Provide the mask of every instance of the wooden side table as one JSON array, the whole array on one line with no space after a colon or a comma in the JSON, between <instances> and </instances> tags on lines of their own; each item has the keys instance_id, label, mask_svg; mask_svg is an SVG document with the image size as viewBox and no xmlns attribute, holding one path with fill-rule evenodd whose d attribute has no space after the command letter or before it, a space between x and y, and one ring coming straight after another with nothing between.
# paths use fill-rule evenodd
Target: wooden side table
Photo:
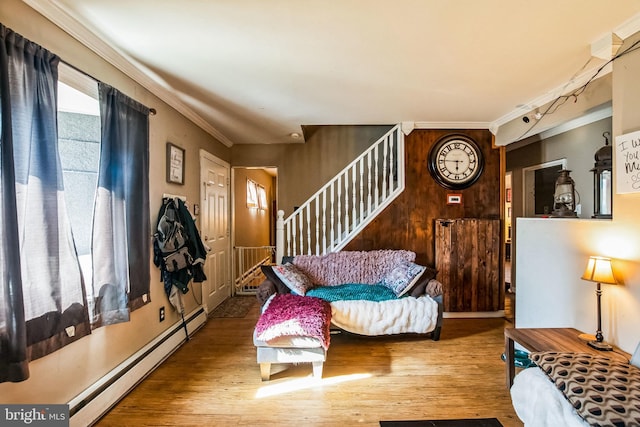
<instances>
[{"instance_id":1,"label":"wooden side table","mask_svg":"<svg viewBox=\"0 0 640 427\"><path fill-rule=\"evenodd\" d=\"M599 351L592 348L584 341L579 338L581 332L573 328L505 328L504 333L505 339L506 371L506 384L508 389L511 388L515 374L514 357L514 342L517 342L531 352L546 351L574 352L587 353L604 356L619 360L628 363L631 355L614 346L613 351Z\"/></svg>"}]
</instances>

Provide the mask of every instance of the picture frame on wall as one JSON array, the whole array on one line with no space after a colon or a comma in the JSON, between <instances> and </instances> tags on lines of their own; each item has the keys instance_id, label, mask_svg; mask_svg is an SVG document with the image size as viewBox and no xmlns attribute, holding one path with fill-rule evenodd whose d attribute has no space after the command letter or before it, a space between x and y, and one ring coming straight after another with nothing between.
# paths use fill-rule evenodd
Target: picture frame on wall
<instances>
[{"instance_id":1,"label":"picture frame on wall","mask_svg":"<svg viewBox=\"0 0 640 427\"><path fill-rule=\"evenodd\" d=\"M184 183L185 150L178 146L170 142L167 142L166 149L166 178L167 182L182 185L184 185Z\"/></svg>"}]
</instances>

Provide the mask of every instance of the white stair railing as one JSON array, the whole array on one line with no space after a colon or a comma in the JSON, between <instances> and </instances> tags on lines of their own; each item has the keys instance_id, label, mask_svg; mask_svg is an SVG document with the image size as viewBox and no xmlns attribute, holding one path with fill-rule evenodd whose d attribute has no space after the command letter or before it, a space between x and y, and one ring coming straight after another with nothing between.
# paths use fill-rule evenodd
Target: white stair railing
<instances>
[{"instance_id":1,"label":"white stair railing","mask_svg":"<svg viewBox=\"0 0 640 427\"><path fill-rule=\"evenodd\" d=\"M278 211L276 231L276 262L280 263L283 256L295 256L300 254L321 255L331 252L339 251L403 191L405 184L404 157L404 135L399 124L384 135L319 190L286 219L282 210Z\"/></svg>"}]
</instances>

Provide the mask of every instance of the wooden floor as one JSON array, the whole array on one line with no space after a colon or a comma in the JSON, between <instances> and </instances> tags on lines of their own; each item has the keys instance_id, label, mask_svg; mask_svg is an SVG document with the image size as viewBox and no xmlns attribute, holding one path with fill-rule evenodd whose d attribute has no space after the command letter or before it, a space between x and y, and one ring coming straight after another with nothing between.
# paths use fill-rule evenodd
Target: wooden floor
<instances>
[{"instance_id":1,"label":"wooden floor","mask_svg":"<svg viewBox=\"0 0 640 427\"><path fill-rule=\"evenodd\" d=\"M99 421L98 426L223 426L379 426L379 420L413 420L497 417L504 426L522 426L512 407L509 394L505 387L505 369L500 357L504 347L503 327L512 325L503 319L445 319L440 342L414 336L365 338L345 334L333 335L322 379L312 379L310 365L288 366L279 372L274 367L271 381L262 383L251 333L258 316L257 304L244 319L218 318L210 319L200 331Z\"/></svg>"}]
</instances>

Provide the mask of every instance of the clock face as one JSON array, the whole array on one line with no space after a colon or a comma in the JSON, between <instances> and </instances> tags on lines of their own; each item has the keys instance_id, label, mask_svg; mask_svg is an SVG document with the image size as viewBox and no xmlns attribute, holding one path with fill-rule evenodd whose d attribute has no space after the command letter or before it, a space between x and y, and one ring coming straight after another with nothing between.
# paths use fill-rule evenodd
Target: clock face
<instances>
[{"instance_id":1,"label":"clock face","mask_svg":"<svg viewBox=\"0 0 640 427\"><path fill-rule=\"evenodd\" d=\"M462 135L448 135L437 142L430 151L428 164L429 170L438 183L446 188L453 189L461 189L466 188L475 183L480 176L484 167L482 153L476 143L469 137Z\"/></svg>"}]
</instances>

